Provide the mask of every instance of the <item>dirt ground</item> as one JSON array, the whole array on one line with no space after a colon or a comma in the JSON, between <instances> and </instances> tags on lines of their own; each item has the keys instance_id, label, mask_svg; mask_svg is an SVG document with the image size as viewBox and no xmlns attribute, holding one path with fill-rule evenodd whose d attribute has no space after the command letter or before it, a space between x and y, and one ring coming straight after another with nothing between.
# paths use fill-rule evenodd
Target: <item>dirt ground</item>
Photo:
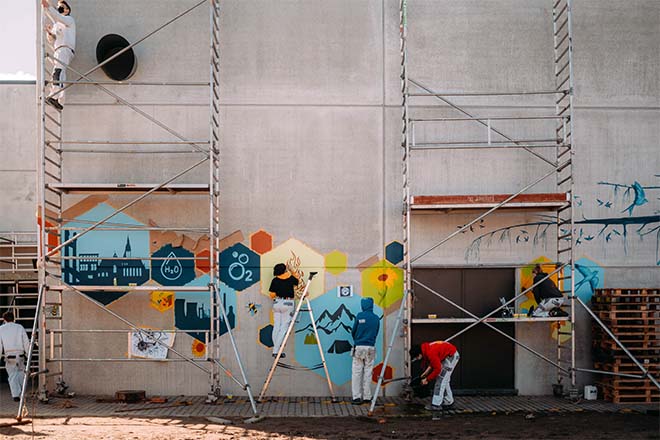
<instances>
[{"instance_id":1,"label":"dirt ground","mask_svg":"<svg viewBox=\"0 0 660 440\"><path fill-rule=\"evenodd\" d=\"M101 439L151 439L174 440L201 439L290 439L300 440L323 439L363 439L367 440L388 439L606 439L660 439L660 418L656 415L636 414L571 413L563 414L528 415L524 414L468 415L449 416L436 420L429 418L391 418L385 419L349 418L269 418L254 424L245 424L240 421L227 425L212 423L203 418L164 419L100 417L34 419L34 423L8 427L0 427L0 437L15 440L39 438L76 440ZM13 422L9 418L0 423Z\"/></svg>"}]
</instances>

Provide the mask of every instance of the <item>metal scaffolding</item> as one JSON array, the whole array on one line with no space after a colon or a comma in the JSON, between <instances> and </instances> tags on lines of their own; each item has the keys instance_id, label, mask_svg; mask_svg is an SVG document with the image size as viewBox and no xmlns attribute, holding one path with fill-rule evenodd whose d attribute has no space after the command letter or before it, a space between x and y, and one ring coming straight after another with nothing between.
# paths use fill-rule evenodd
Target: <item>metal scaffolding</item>
<instances>
[{"instance_id":1,"label":"metal scaffolding","mask_svg":"<svg viewBox=\"0 0 660 440\"><path fill-rule=\"evenodd\" d=\"M202 0L189 7L133 43L122 49L84 73L61 63L53 55L53 50L45 41L45 15L39 5L38 30L38 98L39 112L38 143L39 147L38 170L38 215L41 227L38 239L38 269L39 291L35 324L28 359L37 354L36 337L38 339L39 379L39 398L47 400L48 377L54 377L58 383L64 383L67 364L71 362L144 362L149 360L125 358L75 358L65 356L65 335L102 333L107 334L136 332L143 338L166 349L173 357L165 360L171 362L185 362L208 374L210 403L219 397L221 379L224 374L248 394L255 415L257 409L219 290L220 214L220 21L221 13L220 0ZM70 256L67 249L87 233L103 230L194 232L209 239L209 257L194 257L208 264L210 281L207 286L184 286L117 285L117 277L112 285L90 286L67 282L63 268L65 264L75 264L81 261L89 263L91 257ZM130 81L118 82L92 79L90 75L155 34L205 4L209 4L210 77L208 82ZM204 335L207 359L198 359L184 354L162 342L147 331L89 296L86 292L116 292L164 290L178 292L208 292L210 304L210 329L193 330ZM65 139L63 111L49 105L47 99L58 95L64 90L80 84L91 85L113 98L120 108L127 108L174 137L175 141L96 139ZM67 172L65 156L71 153L86 154L93 158L95 154L186 154L197 156L198 160L161 183L68 183L72 173ZM104 85L164 86L177 87L209 87L209 140L191 140L109 89ZM208 228L193 228L188 225L165 227L127 225L113 222L115 216L149 197L159 196L164 204L173 198L184 199L193 195L206 195L209 203ZM78 194L140 194L130 201L103 218L86 226L68 227L67 223L73 220L63 216L68 196ZM63 327L64 311L63 295L75 293L125 325L129 330L69 329ZM236 375L221 362L220 319L224 319L240 373ZM65 82L59 90L49 94L49 72L57 66L77 76L77 80ZM208 182L192 184L178 184L174 181L204 164L208 165ZM27 373L16 418L22 418L27 379ZM164 258L141 256L132 259L156 261ZM192 331L162 329L171 333L188 333ZM126 259L121 257L109 257L114 260Z\"/></svg>"},{"instance_id":2,"label":"metal scaffolding","mask_svg":"<svg viewBox=\"0 0 660 440\"><path fill-rule=\"evenodd\" d=\"M411 342L410 325L418 320L433 323L462 323L469 324L446 340L450 340L480 324L487 326L556 368L558 385L566 378L570 382L569 396L577 397L576 372L614 374L577 367L575 331L577 305L583 306L591 316L616 342L642 371L638 378L648 378L660 388L657 382L575 293L574 231L573 124L573 75L572 0L551 0L553 37L554 88L534 91L476 92L449 92L439 91L410 77L408 69L408 0L399 0L400 29L402 134L403 242L404 294L384 360L386 366L401 325L408 325L404 345L406 376L410 376L410 363L408 352ZM414 263L488 216L496 214L506 208L516 208L554 214L556 229L555 262L555 270L484 316L479 317L413 277ZM471 196L412 196L411 191L411 160L414 152L432 150L440 152L448 150L498 150L511 148L524 150L548 166L548 171L536 180L527 184L514 194ZM560 291L570 300L569 318L501 318L498 313L532 290L537 285L553 275L557 276ZM430 212L437 214L458 209L488 209L438 242L412 258L410 254L414 212ZM554 114L545 114L476 116L452 101L448 97L525 97L546 95L554 97ZM557 322L557 359L553 360L493 326L497 322L549 322ZM471 317L412 320L412 297L415 287L429 292ZM438 124L472 123L483 128L484 138L454 139L415 139L418 132L424 137L426 127ZM495 125L509 121L520 123L554 121L553 131L545 135L523 139L508 135ZM416 117L412 115L411 98L440 101L443 109L450 108L460 113L460 117ZM528 194L529 189L554 178L554 192L550 194ZM386 368L382 368L371 404L370 411L374 410ZM569 331L562 330L560 321L568 321ZM541 153L545 151L554 151L552 158ZM423 101L426 108L433 106L427 101ZM569 337L565 344L563 336Z\"/></svg>"}]
</instances>

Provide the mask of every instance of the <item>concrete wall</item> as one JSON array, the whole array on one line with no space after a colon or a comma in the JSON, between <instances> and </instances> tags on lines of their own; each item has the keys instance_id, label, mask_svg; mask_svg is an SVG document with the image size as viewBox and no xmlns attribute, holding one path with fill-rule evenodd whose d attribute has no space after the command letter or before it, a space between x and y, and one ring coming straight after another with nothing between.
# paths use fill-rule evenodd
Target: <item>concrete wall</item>
<instances>
[{"instance_id":1,"label":"concrete wall","mask_svg":"<svg viewBox=\"0 0 660 440\"><path fill-rule=\"evenodd\" d=\"M323 258L336 249L347 256L347 269L337 275L327 272L317 294L322 306L336 285L352 284L360 294L368 288L360 264L371 257L385 259L385 246L401 237L401 124L398 40L398 0L264 1L223 1L221 60L222 124L222 236L240 230L248 248L251 234L263 229L271 235L276 249L293 237ZM574 7L575 81L575 157L577 234L581 237L575 257L587 268L602 270L600 286L659 286L658 213L660 114L660 58L658 52L660 6L653 1L620 2L580 1ZM553 89L551 1L457 2L409 0L409 77L443 92ZM547 165L523 150L418 153L412 162L411 185L414 194L467 194L513 192L548 171ZM554 229L533 239L546 220L532 213L504 213L489 217L474 231L462 234L418 261L424 266L465 266L474 264L523 265L543 256L553 259ZM9 147L8 161L0 169L5 184L0 203L0 230L33 229L34 195L34 92L31 86L1 85L0 94L13 112L0 119L2 144ZM208 12L204 5L137 46L138 68L133 81L205 81L208 77ZM95 44L105 33L119 33L133 42L186 7L178 2L89 1L73 6L78 26L78 42L73 68L81 73L95 66ZM169 140L174 138L91 85L71 88L64 114L67 139ZM89 364L69 364L66 379L80 392L112 392L118 388L142 387L153 393L205 393L207 376L186 365L96 364L94 381L88 380ZM75 182L159 182L196 161L197 155L103 155L69 154L65 156L67 180ZM208 138L208 90L194 87L107 87L191 140ZM236 294L237 333L254 389L263 384L270 351L257 341L259 331L268 323L267 266L260 282ZM207 216L205 200L179 200L166 206L152 201L128 213L140 221L155 220L159 225L190 224L203 225ZM453 99L477 116L553 114L550 98ZM477 214L416 215L410 255L416 256ZM519 349L516 355L516 386L522 394L549 394L554 369ZM144 294L129 293L109 306L143 326L172 326L173 316L154 315ZM325 381L315 373L278 372L272 386L273 394L326 394ZM92 322L101 328L123 328L83 299L68 295L64 326L83 328ZM66 341L70 356L125 355L126 335L110 338L87 337ZM556 349L547 324L518 325L520 339L553 359ZM485 138L485 129L462 123L454 127L420 127L419 139ZM545 123L504 123L497 127L514 137L545 137L553 128ZM430 97L412 101L412 115L458 116L448 107L437 108ZM577 355L581 366L590 366L589 323L581 316ZM204 182L209 170L203 165L179 182ZM178 335L175 348L188 351L193 337ZM397 343L392 366L402 371L401 344ZM386 339L390 337L395 308L387 308ZM262 305L261 312L252 317L246 307L251 303ZM336 380L340 394L349 394L349 383ZM552 180L538 185L537 192L552 190ZM233 366L230 351L222 359ZM91 78L106 79L99 70ZM224 379L225 390L236 390Z\"/></svg>"}]
</instances>

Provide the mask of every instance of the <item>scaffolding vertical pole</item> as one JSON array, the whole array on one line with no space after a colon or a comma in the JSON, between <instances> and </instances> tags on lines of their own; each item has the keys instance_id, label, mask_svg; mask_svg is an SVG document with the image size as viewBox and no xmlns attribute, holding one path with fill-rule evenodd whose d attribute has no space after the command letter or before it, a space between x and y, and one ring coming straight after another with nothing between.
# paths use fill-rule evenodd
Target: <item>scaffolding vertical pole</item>
<instances>
[{"instance_id":1,"label":"scaffolding vertical pole","mask_svg":"<svg viewBox=\"0 0 660 440\"><path fill-rule=\"evenodd\" d=\"M404 281L404 295L402 299L405 310L403 316L404 324L403 331L405 335L403 356L404 362L404 371L408 377L411 373L411 369L408 351L411 343L410 323L412 302L410 293L412 272L410 254L411 223L410 176L410 119L408 103L408 96L409 90L407 64L407 0L400 0L399 4L400 32L400 45L401 67L400 65L402 104L402 132L401 145L403 149L403 209L402 213L403 235ZM378 382L382 382L386 368L385 362ZM396 337L396 332L392 332L392 338ZM397 319L402 318L400 313ZM395 330L399 325L395 324ZM378 393L379 386L376 390Z\"/></svg>"},{"instance_id":2,"label":"scaffolding vertical pole","mask_svg":"<svg viewBox=\"0 0 660 440\"><path fill-rule=\"evenodd\" d=\"M219 19L220 9L219 0L211 0L210 5L210 101L210 129L209 194L209 253L211 309L211 327L209 350L208 355L213 359L220 359L219 322L219 290L216 296L215 288L219 274L219 237L220 233L219 202L220 191L219 182L219 140L220 136L219 115ZM211 366L210 388L213 395L218 394L220 387L220 372L215 362Z\"/></svg>"},{"instance_id":3,"label":"scaffolding vertical pole","mask_svg":"<svg viewBox=\"0 0 660 440\"><path fill-rule=\"evenodd\" d=\"M562 340L564 336L570 336L570 370L571 394L576 394L576 380L575 376L576 358L575 322L576 318L575 295L574 214L573 209L574 193L572 136L573 132L573 105L572 38L572 15L571 0L552 0L555 85L555 111L557 118L555 133L556 141L557 177L557 190L567 194L567 206L557 211L557 262L567 264L568 273L560 274L559 278L561 291L566 294L570 300L570 332L562 332L560 325L557 330L557 347L558 363L566 362L566 349ZM558 383L561 383L562 377L558 369Z\"/></svg>"}]
</instances>

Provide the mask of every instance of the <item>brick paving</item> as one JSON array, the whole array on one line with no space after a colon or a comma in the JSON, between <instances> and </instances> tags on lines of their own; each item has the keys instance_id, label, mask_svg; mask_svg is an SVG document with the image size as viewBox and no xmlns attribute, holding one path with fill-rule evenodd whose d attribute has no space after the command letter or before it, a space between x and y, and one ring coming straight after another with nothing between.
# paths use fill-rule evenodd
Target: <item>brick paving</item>
<instances>
[{"instance_id":1,"label":"brick paving","mask_svg":"<svg viewBox=\"0 0 660 440\"><path fill-rule=\"evenodd\" d=\"M27 407L31 417L77 417L88 416L180 418L193 417L248 418L254 415L249 400L245 397L236 397L232 399L225 399L213 405L205 404L205 397L197 396L188 397L180 396L169 397L167 403L141 403L129 404L112 402L93 396L77 396L71 399L53 398L48 405L29 400ZM589 411L607 413L625 411L636 411L643 412L649 409L658 409L659 404L617 404L601 401L581 401L574 403L568 400L549 396L459 396L453 409L444 413L448 414L538 412L576 412ZM334 403L327 397L275 397L256 405L260 415L268 417L345 417L368 416L369 404L352 405L349 398L340 398ZM428 399L416 399L411 403L397 397L387 397L380 400L374 415L395 417L418 416L431 416L423 408L423 404L428 404ZM15 417L18 405L7 397L0 399L0 417Z\"/></svg>"}]
</instances>

